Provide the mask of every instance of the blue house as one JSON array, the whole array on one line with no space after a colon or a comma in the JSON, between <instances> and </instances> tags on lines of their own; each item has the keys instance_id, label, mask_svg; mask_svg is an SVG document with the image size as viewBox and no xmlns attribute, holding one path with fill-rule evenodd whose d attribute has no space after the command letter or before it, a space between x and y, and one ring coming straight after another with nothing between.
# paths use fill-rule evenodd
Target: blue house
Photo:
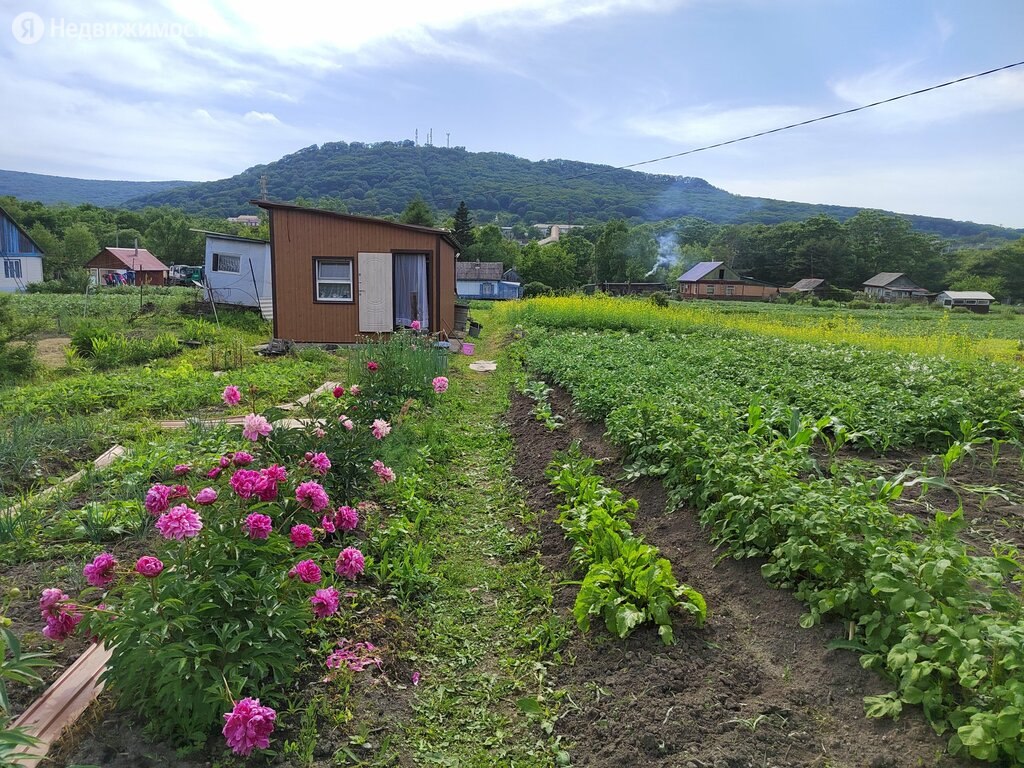
<instances>
[{"instance_id":1,"label":"blue house","mask_svg":"<svg viewBox=\"0 0 1024 768\"><path fill-rule=\"evenodd\" d=\"M0 207L0 261L4 270L0 274L0 292L24 291L28 284L42 282L43 278L42 260L44 255L41 249L28 234L4 209Z\"/></svg>"},{"instance_id":2,"label":"blue house","mask_svg":"<svg viewBox=\"0 0 1024 768\"><path fill-rule=\"evenodd\" d=\"M456 286L457 294L460 298L483 299L516 299L522 297L522 288L518 274L511 270L505 271L502 262L456 262Z\"/></svg>"}]
</instances>

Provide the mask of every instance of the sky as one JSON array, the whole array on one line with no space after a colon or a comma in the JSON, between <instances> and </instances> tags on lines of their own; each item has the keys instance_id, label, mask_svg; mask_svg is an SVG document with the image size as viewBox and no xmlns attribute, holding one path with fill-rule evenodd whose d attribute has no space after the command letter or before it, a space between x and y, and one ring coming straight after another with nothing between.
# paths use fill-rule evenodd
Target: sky
<instances>
[{"instance_id":1,"label":"sky","mask_svg":"<svg viewBox=\"0 0 1024 768\"><path fill-rule=\"evenodd\" d=\"M471 0L255 3L250 0L0 0L0 99L7 111L0 134L0 168L75 177L138 180L223 178L313 144L337 141L427 139L476 151L502 151L535 160L559 158L614 165L636 163L844 109L1024 60L1024 0ZM1024 228L1024 70L1023 66L877 108L723 148L644 166L650 172L700 177L729 192L805 202L861 206Z\"/></svg>"}]
</instances>

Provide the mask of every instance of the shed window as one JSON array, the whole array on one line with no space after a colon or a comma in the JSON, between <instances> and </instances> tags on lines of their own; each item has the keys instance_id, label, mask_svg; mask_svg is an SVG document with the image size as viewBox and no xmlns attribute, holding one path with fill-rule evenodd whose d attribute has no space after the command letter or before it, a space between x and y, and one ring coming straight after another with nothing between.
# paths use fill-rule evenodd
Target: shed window
<instances>
[{"instance_id":1,"label":"shed window","mask_svg":"<svg viewBox=\"0 0 1024 768\"><path fill-rule=\"evenodd\" d=\"M732 285L727 285L725 288L725 292L727 296L731 296L734 295L734 286Z\"/></svg>"},{"instance_id":2,"label":"shed window","mask_svg":"<svg viewBox=\"0 0 1024 768\"><path fill-rule=\"evenodd\" d=\"M240 255L214 253L212 257L212 271L217 272L240 274Z\"/></svg>"},{"instance_id":3,"label":"shed window","mask_svg":"<svg viewBox=\"0 0 1024 768\"><path fill-rule=\"evenodd\" d=\"M708 284L706 288L707 295L714 295L715 293L715 287L716 286Z\"/></svg>"},{"instance_id":4,"label":"shed window","mask_svg":"<svg viewBox=\"0 0 1024 768\"><path fill-rule=\"evenodd\" d=\"M22 279L22 265L20 259L4 259L4 277L10 279Z\"/></svg>"},{"instance_id":5,"label":"shed window","mask_svg":"<svg viewBox=\"0 0 1024 768\"><path fill-rule=\"evenodd\" d=\"M316 279L317 297L318 301L353 302L353 266L351 258L342 260L316 260Z\"/></svg>"}]
</instances>

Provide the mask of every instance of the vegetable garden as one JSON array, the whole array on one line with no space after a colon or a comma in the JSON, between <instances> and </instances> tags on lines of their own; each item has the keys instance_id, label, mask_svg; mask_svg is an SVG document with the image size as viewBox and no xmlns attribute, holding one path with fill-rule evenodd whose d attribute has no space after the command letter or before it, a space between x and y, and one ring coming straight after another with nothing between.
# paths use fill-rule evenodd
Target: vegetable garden
<instances>
[{"instance_id":1,"label":"vegetable garden","mask_svg":"<svg viewBox=\"0 0 1024 768\"><path fill-rule=\"evenodd\" d=\"M67 320L89 354L5 392L0 421L0 477L7 510L0 519L0 574L5 592L0 706L9 716L21 711L64 666L97 641L110 651L101 699L49 755L52 765L311 766L460 765L869 766L1024 764L1024 631L1019 547L1024 546L1024 369L1013 360L1012 340L937 327L872 339L864 324L803 322L626 300L543 298L479 311L489 329L477 348L499 360L496 373L471 372L461 356L449 360L419 334L406 332L337 354L316 350L261 361L246 350L257 332L176 319L170 326L198 339L194 347L140 362L115 350L113 366L98 364L94 354L122 344L106 330ZM74 470L116 439L127 455L48 492L47 476ZM168 324L144 322L124 338L155 341ZM0 754L10 765L22 736L7 729ZM328 381L340 381L310 398L280 407ZM173 417L191 420L180 430L160 425Z\"/></svg>"}]
</instances>

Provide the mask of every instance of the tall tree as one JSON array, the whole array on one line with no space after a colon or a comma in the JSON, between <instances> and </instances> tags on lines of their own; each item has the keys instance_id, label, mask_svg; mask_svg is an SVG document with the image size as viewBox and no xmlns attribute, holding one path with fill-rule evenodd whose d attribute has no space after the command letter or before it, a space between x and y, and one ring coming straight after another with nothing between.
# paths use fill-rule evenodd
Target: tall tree
<instances>
[{"instance_id":1,"label":"tall tree","mask_svg":"<svg viewBox=\"0 0 1024 768\"><path fill-rule=\"evenodd\" d=\"M204 262L204 250L199 235L191 231L189 221L182 215L164 214L157 219L145 230L143 245L155 256L166 264L181 264L198 265ZM127 246L122 242L122 247Z\"/></svg>"},{"instance_id":2,"label":"tall tree","mask_svg":"<svg viewBox=\"0 0 1024 768\"><path fill-rule=\"evenodd\" d=\"M431 227L435 226L435 217L428 204L423 199L418 195L409 202L401 215L399 220L401 223L408 224Z\"/></svg>"},{"instance_id":3,"label":"tall tree","mask_svg":"<svg viewBox=\"0 0 1024 768\"><path fill-rule=\"evenodd\" d=\"M455 212L454 217L453 236L459 244L462 253L474 243L473 221L471 214L465 202L461 201Z\"/></svg>"},{"instance_id":4,"label":"tall tree","mask_svg":"<svg viewBox=\"0 0 1024 768\"><path fill-rule=\"evenodd\" d=\"M63 245L63 258L54 272L53 276L60 279L69 270L83 267L85 263L98 254L100 247L96 238L88 227L83 224L73 224L65 230Z\"/></svg>"},{"instance_id":5,"label":"tall tree","mask_svg":"<svg viewBox=\"0 0 1024 768\"><path fill-rule=\"evenodd\" d=\"M543 246L534 241L527 244L522 250L515 266L524 284L537 281L555 289L570 287L574 280L574 260L557 241Z\"/></svg>"},{"instance_id":6,"label":"tall tree","mask_svg":"<svg viewBox=\"0 0 1024 768\"><path fill-rule=\"evenodd\" d=\"M44 254L43 265L45 279L52 279L56 270L63 266L63 248L60 240L38 221L27 231L31 238L37 244Z\"/></svg>"},{"instance_id":7,"label":"tall tree","mask_svg":"<svg viewBox=\"0 0 1024 768\"><path fill-rule=\"evenodd\" d=\"M623 282L625 278L625 258L629 229L625 222L621 220L609 222L595 244L594 255L595 281L599 283L608 282Z\"/></svg>"}]
</instances>

